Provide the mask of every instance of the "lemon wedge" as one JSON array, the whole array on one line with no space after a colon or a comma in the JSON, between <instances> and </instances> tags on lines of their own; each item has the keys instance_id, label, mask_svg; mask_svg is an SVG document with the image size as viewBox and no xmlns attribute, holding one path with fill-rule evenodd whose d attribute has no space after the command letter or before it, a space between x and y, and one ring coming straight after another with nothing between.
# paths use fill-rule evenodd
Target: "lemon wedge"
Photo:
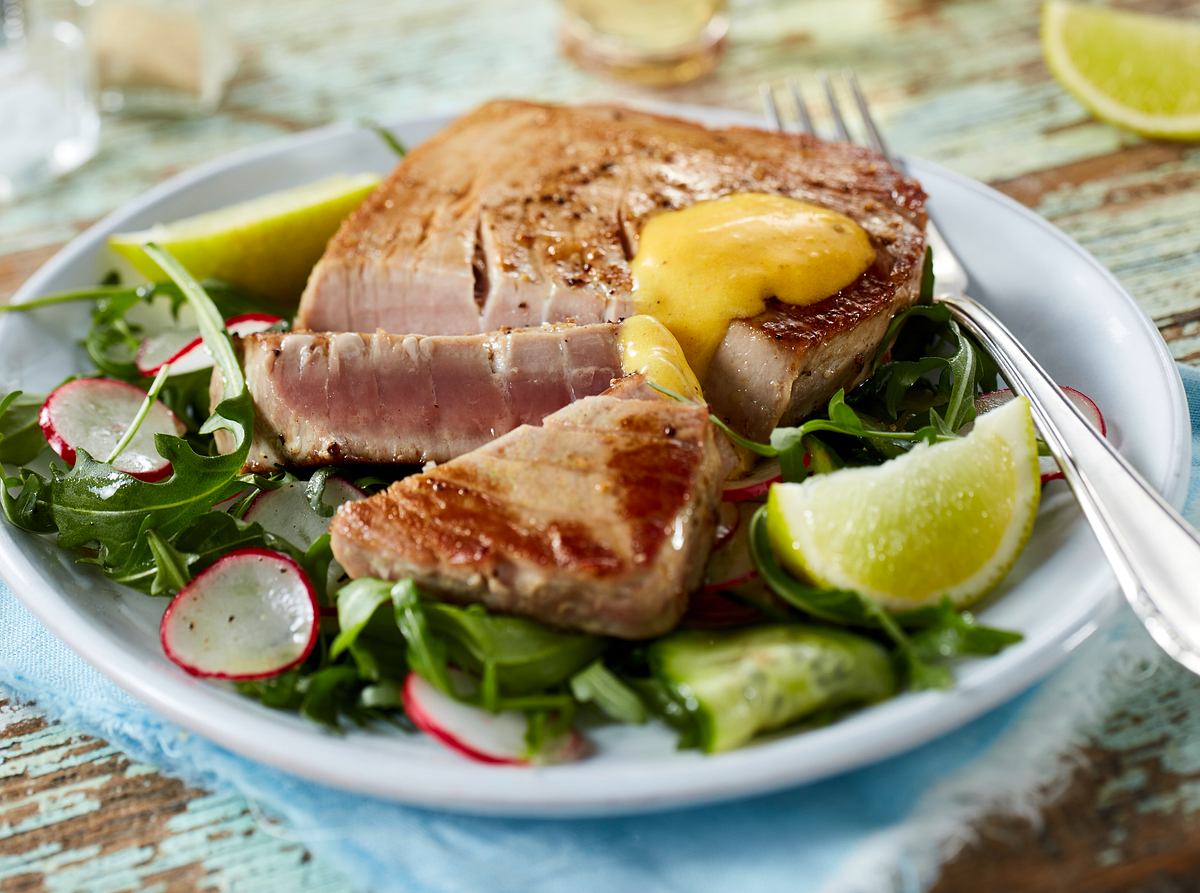
<instances>
[{"instance_id":1,"label":"lemon wedge","mask_svg":"<svg viewBox=\"0 0 1200 893\"><path fill-rule=\"evenodd\" d=\"M901 612L938 604L946 595L958 606L971 605L1005 577L1031 535L1040 499L1040 479L1035 431L1027 399L1020 397L979 418L970 434L958 440L914 447L910 452L878 466L847 469L810 478L799 484L775 484L768 497L767 528L771 545L781 563L792 572L823 587L856 590L894 611Z\"/></svg>"},{"instance_id":2,"label":"lemon wedge","mask_svg":"<svg viewBox=\"0 0 1200 893\"><path fill-rule=\"evenodd\" d=\"M109 241L111 248L148 279L158 280L166 277L141 249L146 242L154 241L174 255L196 278L215 277L286 306L294 306L303 290L309 274L342 221L380 181L373 174L336 175L306 185L269 194L214 211L155 226L144 231L113 235Z\"/></svg>"},{"instance_id":3,"label":"lemon wedge","mask_svg":"<svg viewBox=\"0 0 1200 893\"><path fill-rule=\"evenodd\" d=\"M1043 6L1041 35L1044 57L1053 75L1075 98L1099 118L1147 136L1181 140L1200 139L1200 22L1054 0Z\"/></svg>"}]
</instances>

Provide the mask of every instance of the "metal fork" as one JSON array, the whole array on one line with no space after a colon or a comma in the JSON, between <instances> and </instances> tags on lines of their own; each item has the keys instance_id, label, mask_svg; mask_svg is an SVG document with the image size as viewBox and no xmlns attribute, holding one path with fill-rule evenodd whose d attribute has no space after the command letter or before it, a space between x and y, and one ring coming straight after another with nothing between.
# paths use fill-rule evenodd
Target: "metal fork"
<instances>
[{"instance_id":1,"label":"metal fork","mask_svg":"<svg viewBox=\"0 0 1200 893\"><path fill-rule=\"evenodd\" d=\"M1011 387L1029 399L1037 427L1060 467L1115 574L1122 591L1154 640L1172 657L1193 672L1200 675L1200 537L1085 418L1031 354L991 311L967 295L969 280L965 269L929 216L927 239L934 253L936 301L948 307L953 317L991 353ZM839 139L852 142L846 103L839 101L839 92L852 96L866 144L900 167L904 163L890 155L853 71L840 73L841 91L828 73L819 82ZM816 133L798 81L791 80L779 91L766 84L760 88L766 113L777 129L786 130L779 95L791 101L799 130Z\"/></svg>"}]
</instances>

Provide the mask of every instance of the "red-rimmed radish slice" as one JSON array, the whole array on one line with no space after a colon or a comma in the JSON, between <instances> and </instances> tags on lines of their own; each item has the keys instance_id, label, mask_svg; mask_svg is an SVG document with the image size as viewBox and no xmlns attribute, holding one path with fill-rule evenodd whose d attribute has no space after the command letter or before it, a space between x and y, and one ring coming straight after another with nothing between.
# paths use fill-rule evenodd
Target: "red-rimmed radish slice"
<instances>
[{"instance_id":1,"label":"red-rimmed radish slice","mask_svg":"<svg viewBox=\"0 0 1200 893\"><path fill-rule=\"evenodd\" d=\"M416 727L446 746L474 760L491 764L522 765L533 763L563 762L578 758L584 752L584 739L572 728L546 751L530 756L526 739L527 721L524 712L510 710L494 713L460 701L446 694L414 672L410 672L405 681L403 694L406 713Z\"/></svg>"},{"instance_id":2,"label":"red-rimmed radish slice","mask_svg":"<svg viewBox=\"0 0 1200 893\"><path fill-rule=\"evenodd\" d=\"M1102 436L1107 436L1107 427L1105 418L1096 403L1088 396L1079 390L1069 386L1061 386L1062 390L1080 412L1099 432ZM1007 388L983 394L975 399L976 413L982 414L997 408L1013 399L1014 394L1012 390ZM1056 480L1060 480L1064 477L1053 457L1044 456L1039 458L1041 470L1041 480L1043 484Z\"/></svg>"},{"instance_id":3,"label":"red-rimmed radish slice","mask_svg":"<svg viewBox=\"0 0 1200 893\"><path fill-rule=\"evenodd\" d=\"M126 432L146 397L146 392L126 382L105 378L75 379L54 390L47 398L39 411L39 425L50 447L68 464L75 465L77 449L83 449L96 460L104 461ZM167 407L156 401L133 438L112 464L115 468L152 483L170 476L171 466L156 450L153 437L159 433L182 435L186 430L185 424Z\"/></svg>"},{"instance_id":4,"label":"red-rimmed radish slice","mask_svg":"<svg viewBox=\"0 0 1200 893\"><path fill-rule=\"evenodd\" d=\"M261 524L264 529L286 540L297 548L306 549L328 530L331 519L311 509L306 492L307 481L290 481L273 490L264 490L252 501L244 516L244 520ZM365 493L343 478L331 475L326 482L321 499L327 507L335 508L345 502L365 498Z\"/></svg>"},{"instance_id":5,"label":"red-rimmed radish slice","mask_svg":"<svg viewBox=\"0 0 1200 893\"><path fill-rule=\"evenodd\" d=\"M162 365L175 359L193 345L196 339L195 329L170 329L144 338L138 348L135 359L139 373L148 377L155 375Z\"/></svg>"},{"instance_id":6,"label":"red-rimmed radish slice","mask_svg":"<svg viewBox=\"0 0 1200 893\"><path fill-rule=\"evenodd\" d=\"M169 330L147 338L139 346L136 361L139 372L145 376L155 375L164 364L171 363L171 376L193 372L213 367L213 360L201 337L196 334L195 329L182 330ZM226 319L226 329L232 336L242 336L266 330L283 321L281 317L262 313L248 313Z\"/></svg>"},{"instance_id":7,"label":"red-rimmed radish slice","mask_svg":"<svg viewBox=\"0 0 1200 893\"><path fill-rule=\"evenodd\" d=\"M722 500L729 502L738 502L765 499L771 484L783 480L779 463L776 459L769 459L757 465L747 476L726 482L722 491Z\"/></svg>"},{"instance_id":8,"label":"red-rimmed radish slice","mask_svg":"<svg viewBox=\"0 0 1200 893\"><path fill-rule=\"evenodd\" d=\"M1097 404L1087 395L1075 388L1068 386L1060 386L1063 392L1080 411L1099 431L1102 435L1107 436L1107 427L1105 419ZM1014 395L1012 390L1006 388L983 394L975 399L976 413L982 414L997 408L1013 399Z\"/></svg>"},{"instance_id":9,"label":"red-rimmed radish slice","mask_svg":"<svg viewBox=\"0 0 1200 893\"><path fill-rule=\"evenodd\" d=\"M161 644L168 658L192 675L237 680L273 677L301 663L313 649L317 638L319 613L315 591L301 567L286 554L252 546L228 553L198 575L174 597L163 615L160 627Z\"/></svg>"},{"instance_id":10,"label":"red-rimmed radish slice","mask_svg":"<svg viewBox=\"0 0 1200 893\"><path fill-rule=\"evenodd\" d=\"M247 486L228 496L214 503L212 507L214 511L228 512L237 504L239 500L247 496L254 488Z\"/></svg>"},{"instance_id":11,"label":"red-rimmed radish slice","mask_svg":"<svg viewBox=\"0 0 1200 893\"><path fill-rule=\"evenodd\" d=\"M749 547L750 518L759 506L751 503L737 503L739 521L734 535L722 546L713 550L706 566L702 591L717 593L735 589L755 580L758 575Z\"/></svg>"},{"instance_id":12,"label":"red-rimmed radish slice","mask_svg":"<svg viewBox=\"0 0 1200 893\"><path fill-rule=\"evenodd\" d=\"M721 549L735 535L740 525L741 513L736 503L730 502L720 502L717 513L718 515L714 535L713 549Z\"/></svg>"}]
</instances>

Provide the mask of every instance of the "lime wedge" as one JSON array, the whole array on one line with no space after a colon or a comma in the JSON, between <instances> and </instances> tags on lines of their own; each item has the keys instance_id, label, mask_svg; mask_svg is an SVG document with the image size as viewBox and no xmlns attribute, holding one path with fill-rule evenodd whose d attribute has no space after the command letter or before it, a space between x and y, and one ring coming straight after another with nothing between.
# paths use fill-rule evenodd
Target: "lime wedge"
<instances>
[{"instance_id":1,"label":"lime wedge","mask_svg":"<svg viewBox=\"0 0 1200 893\"><path fill-rule=\"evenodd\" d=\"M218 210L156 226L144 231L113 235L108 242L114 251L129 261L136 270L151 280L166 278L157 265L142 252L142 245L154 240L175 256L196 278L215 277L287 306L295 306L310 272L343 219L358 206L380 180L372 174L346 175L342 174L232 205Z\"/></svg>"},{"instance_id":2,"label":"lime wedge","mask_svg":"<svg viewBox=\"0 0 1200 893\"><path fill-rule=\"evenodd\" d=\"M1028 401L1020 397L979 418L968 437L931 446L919 445L906 454L879 466L848 469L812 477L800 484L776 484L770 490L767 512L768 535L778 558L790 571L823 587L855 590L898 612L937 604L945 595L962 607L980 598L1006 575L1030 536L1039 505L1040 485L1036 438Z\"/></svg>"},{"instance_id":3,"label":"lime wedge","mask_svg":"<svg viewBox=\"0 0 1200 893\"><path fill-rule=\"evenodd\" d=\"M1041 33L1044 58L1052 73L1069 92L1099 118L1148 136L1184 140L1200 139L1200 22L1053 0L1044 4Z\"/></svg>"}]
</instances>

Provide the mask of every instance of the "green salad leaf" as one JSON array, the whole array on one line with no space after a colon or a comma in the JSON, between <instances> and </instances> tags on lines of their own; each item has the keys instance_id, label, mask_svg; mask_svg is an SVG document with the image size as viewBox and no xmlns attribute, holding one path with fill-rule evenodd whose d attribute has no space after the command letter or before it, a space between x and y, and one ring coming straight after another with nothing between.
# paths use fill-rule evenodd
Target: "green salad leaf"
<instances>
[{"instance_id":1,"label":"green salad leaf","mask_svg":"<svg viewBox=\"0 0 1200 893\"><path fill-rule=\"evenodd\" d=\"M570 678L570 690L578 703L593 703L606 715L615 721L630 724L643 724L647 718L647 709L638 693L607 668L602 660L597 660Z\"/></svg>"},{"instance_id":2,"label":"green salad leaf","mask_svg":"<svg viewBox=\"0 0 1200 893\"><path fill-rule=\"evenodd\" d=\"M13 391L0 400L0 464L23 465L37 457L47 446L38 421L39 411L45 397Z\"/></svg>"}]
</instances>

